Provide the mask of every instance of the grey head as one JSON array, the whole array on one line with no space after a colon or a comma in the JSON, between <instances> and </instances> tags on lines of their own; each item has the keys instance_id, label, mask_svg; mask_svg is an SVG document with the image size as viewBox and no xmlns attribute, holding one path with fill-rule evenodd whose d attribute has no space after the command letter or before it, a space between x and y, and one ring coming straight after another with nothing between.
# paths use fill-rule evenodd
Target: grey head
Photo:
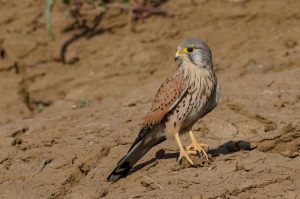
<instances>
[{"instance_id":1,"label":"grey head","mask_svg":"<svg viewBox=\"0 0 300 199\"><path fill-rule=\"evenodd\" d=\"M175 61L180 63L178 64L185 63L191 63L195 65L203 68L212 69L213 67L212 57L210 49L206 43L200 40L196 39L185 39L178 44L177 49L175 56Z\"/></svg>"}]
</instances>

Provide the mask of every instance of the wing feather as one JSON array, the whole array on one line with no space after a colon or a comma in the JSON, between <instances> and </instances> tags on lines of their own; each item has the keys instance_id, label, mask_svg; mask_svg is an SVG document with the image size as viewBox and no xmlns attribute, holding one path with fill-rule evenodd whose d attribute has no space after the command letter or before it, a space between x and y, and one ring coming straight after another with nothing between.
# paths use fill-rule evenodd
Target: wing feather
<instances>
[{"instance_id":1,"label":"wing feather","mask_svg":"<svg viewBox=\"0 0 300 199\"><path fill-rule=\"evenodd\" d=\"M149 133L151 133L151 129L152 130L154 125L158 125L163 119L167 113L175 107L178 103L187 90L186 80L185 80L179 70L177 72L166 79L160 87L155 97L154 98L150 112L147 114L144 120L144 126L139 133L138 136L133 143L129 151L138 143Z\"/></svg>"},{"instance_id":2,"label":"wing feather","mask_svg":"<svg viewBox=\"0 0 300 199\"><path fill-rule=\"evenodd\" d=\"M187 90L186 81L183 77L179 72L177 72L165 80L159 89L153 101L152 106L150 111L146 116L144 120L144 125L147 127L151 127L160 122L168 112L174 108L174 107L178 102L186 91Z\"/></svg>"}]
</instances>

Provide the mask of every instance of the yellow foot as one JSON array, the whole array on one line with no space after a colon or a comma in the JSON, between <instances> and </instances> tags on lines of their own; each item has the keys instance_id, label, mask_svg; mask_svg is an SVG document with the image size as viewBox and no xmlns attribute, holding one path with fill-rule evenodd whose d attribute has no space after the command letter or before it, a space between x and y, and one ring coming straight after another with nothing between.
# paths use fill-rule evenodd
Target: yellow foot
<instances>
[{"instance_id":1,"label":"yellow foot","mask_svg":"<svg viewBox=\"0 0 300 199\"><path fill-rule=\"evenodd\" d=\"M190 152L191 151L180 150L180 152L177 162L178 160L179 164L184 156L192 166L194 166L194 162L192 161L188 155Z\"/></svg>"},{"instance_id":2,"label":"yellow foot","mask_svg":"<svg viewBox=\"0 0 300 199\"><path fill-rule=\"evenodd\" d=\"M186 149L187 149L189 154L191 154L195 155L200 154L202 153L205 157L208 161L209 160L208 157L208 155L206 151L205 152L205 148L208 148L208 145L206 144L201 144L195 143L197 144L192 144L187 147Z\"/></svg>"},{"instance_id":3,"label":"yellow foot","mask_svg":"<svg viewBox=\"0 0 300 199\"><path fill-rule=\"evenodd\" d=\"M191 165L194 165L193 161L192 161L188 155L188 153L183 147L179 138L179 133L176 133L175 135L175 139L178 145L180 154L179 153L178 162L181 162L182 158L184 157L188 160Z\"/></svg>"},{"instance_id":4,"label":"yellow foot","mask_svg":"<svg viewBox=\"0 0 300 199\"><path fill-rule=\"evenodd\" d=\"M189 132L192 142L193 143L186 148L188 151L189 149L189 154L194 154L192 155L200 154L202 153L205 157L208 161L209 160L207 152L206 153L205 148L208 148L208 144L198 144L192 132L192 131Z\"/></svg>"}]
</instances>

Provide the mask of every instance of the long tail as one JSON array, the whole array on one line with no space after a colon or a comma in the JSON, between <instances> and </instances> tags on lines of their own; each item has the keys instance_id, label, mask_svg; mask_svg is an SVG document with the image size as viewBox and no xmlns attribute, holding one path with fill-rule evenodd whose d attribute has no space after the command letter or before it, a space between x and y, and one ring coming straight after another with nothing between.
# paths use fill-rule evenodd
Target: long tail
<instances>
[{"instance_id":1,"label":"long tail","mask_svg":"<svg viewBox=\"0 0 300 199\"><path fill-rule=\"evenodd\" d=\"M161 129L162 128L157 127L152 129L146 128L142 129L137 139L136 139L126 155L118 162L116 167L107 178L108 181L110 181L114 182L118 180L123 177L126 177L131 168L133 167L135 163L147 153L151 148L160 143L166 140L166 139Z\"/></svg>"}]
</instances>

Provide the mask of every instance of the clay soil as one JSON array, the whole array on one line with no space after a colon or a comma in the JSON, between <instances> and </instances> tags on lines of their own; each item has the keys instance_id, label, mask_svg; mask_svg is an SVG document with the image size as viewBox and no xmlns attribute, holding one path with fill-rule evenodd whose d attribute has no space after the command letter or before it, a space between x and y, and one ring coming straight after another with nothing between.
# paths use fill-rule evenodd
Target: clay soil
<instances>
[{"instance_id":1,"label":"clay soil","mask_svg":"<svg viewBox=\"0 0 300 199\"><path fill-rule=\"evenodd\" d=\"M300 91L300 0L201 0L197 1L175 0L165 2L159 7L174 13L172 17L151 16L133 24L133 32L128 29L126 14L111 11L100 26L102 31L90 38L84 37L71 44L66 55L67 65L59 62L61 45L76 32L62 33L63 29L73 21L60 1L55 1L52 19L54 38L50 36L45 29L43 15L44 1L2 1L0 10L0 198L7 199L48 199L142 198L278 198L293 199L300 198ZM129 176L114 183L106 182L106 178L117 162L126 152L137 135L157 89L165 78L176 69L173 57L177 43L187 37L200 38L208 43L212 50L215 69L221 85L221 99L217 108L193 127L198 140L209 144L210 162L196 156L191 157L199 166L195 168L190 167L184 162L180 166L176 161L178 151L174 141L169 140L155 147L140 160ZM182 137L186 146L190 141L186 135Z\"/></svg>"}]
</instances>

